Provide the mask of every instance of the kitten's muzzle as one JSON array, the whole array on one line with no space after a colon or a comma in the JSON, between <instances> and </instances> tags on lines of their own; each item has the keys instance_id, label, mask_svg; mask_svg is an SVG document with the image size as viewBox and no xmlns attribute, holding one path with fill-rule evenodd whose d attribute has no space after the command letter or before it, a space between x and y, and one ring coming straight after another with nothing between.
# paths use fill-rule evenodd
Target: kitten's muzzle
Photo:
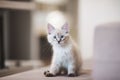
<instances>
[{"instance_id":1,"label":"kitten's muzzle","mask_svg":"<svg viewBox=\"0 0 120 80\"><path fill-rule=\"evenodd\" d=\"M58 43L59 45L61 41L61 39L58 40L56 39Z\"/></svg>"},{"instance_id":2,"label":"kitten's muzzle","mask_svg":"<svg viewBox=\"0 0 120 80\"><path fill-rule=\"evenodd\" d=\"M58 45L61 41L60 39L58 42Z\"/></svg>"}]
</instances>

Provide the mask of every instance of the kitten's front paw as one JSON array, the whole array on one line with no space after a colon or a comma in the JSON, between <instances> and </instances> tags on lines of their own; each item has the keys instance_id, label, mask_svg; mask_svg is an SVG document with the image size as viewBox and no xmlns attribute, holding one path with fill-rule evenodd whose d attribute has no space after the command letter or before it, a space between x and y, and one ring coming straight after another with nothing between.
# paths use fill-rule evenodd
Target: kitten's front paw
<instances>
[{"instance_id":1,"label":"kitten's front paw","mask_svg":"<svg viewBox=\"0 0 120 80\"><path fill-rule=\"evenodd\" d=\"M44 75L47 75L45 74L49 73L48 69L47 71L44 71Z\"/></svg>"},{"instance_id":2,"label":"kitten's front paw","mask_svg":"<svg viewBox=\"0 0 120 80\"><path fill-rule=\"evenodd\" d=\"M67 75L70 77L75 77L77 75L75 73L71 73Z\"/></svg>"},{"instance_id":3,"label":"kitten's front paw","mask_svg":"<svg viewBox=\"0 0 120 80\"><path fill-rule=\"evenodd\" d=\"M48 71L45 71L44 74L46 77L53 77L54 75Z\"/></svg>"}]
</instances>

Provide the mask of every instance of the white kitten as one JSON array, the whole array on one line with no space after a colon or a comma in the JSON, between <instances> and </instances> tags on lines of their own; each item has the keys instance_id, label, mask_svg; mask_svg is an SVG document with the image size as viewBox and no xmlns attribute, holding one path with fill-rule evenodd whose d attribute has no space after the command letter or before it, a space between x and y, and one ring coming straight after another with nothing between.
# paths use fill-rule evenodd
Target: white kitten
<instances>
[{"instance_id":1,"label":"white kitten","mask_svg":"<svg viewBox=\"0 0 120 80\"><path fill-rule=\"evenodd\" d=\"M50 24L48 24L48 42L52 45L53 51L52 64L51 62L50 70L45 72L45 74L44 72L45 76L49 76L47 77L58 75L56 74L61 73L61 69L63 69L67 71L68 76L74 76L78 75L80 69L82 65L82 61L80 56L79 58L80 53L78 51L76 46L75 45L75 44L71 38L69 34L69 27L67 23L66 23L61 27L60 31L59 29L55 29L55 27L54 27Z\"/></svg>"}]
</instances>

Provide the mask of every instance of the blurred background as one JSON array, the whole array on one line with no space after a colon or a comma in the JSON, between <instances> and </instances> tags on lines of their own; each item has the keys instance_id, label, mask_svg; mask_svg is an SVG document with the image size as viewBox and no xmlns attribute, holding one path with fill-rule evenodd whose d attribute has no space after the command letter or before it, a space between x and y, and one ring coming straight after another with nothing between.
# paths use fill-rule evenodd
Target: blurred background
<instances>
[{"instance_id":1,"label":"blurred background","mask_svg":"<svg viewBox=\"0 0 120 80\"><path fill-rule=\"evenodd\" d=\"M50 63L50 62L52 54L51 46L50 45L47 41L46 35L47 35L46 27L48 22L58 27L62 25L67 21L70 26L70 29L71 33L70 33L75 41L78 45L78 47L81 52L83 60L83 68L87 69L91 69L92 63L93 52L94 34L95 27L99 25L111 22L116 22L120 21L120 8L119 10L120 4L120 0L68 0L1 0L0 3L0 67L0 71L7 68L17 69L19 68L21 72L22 71L40 67L51 64Z\"/></svg>"}]
</instances>

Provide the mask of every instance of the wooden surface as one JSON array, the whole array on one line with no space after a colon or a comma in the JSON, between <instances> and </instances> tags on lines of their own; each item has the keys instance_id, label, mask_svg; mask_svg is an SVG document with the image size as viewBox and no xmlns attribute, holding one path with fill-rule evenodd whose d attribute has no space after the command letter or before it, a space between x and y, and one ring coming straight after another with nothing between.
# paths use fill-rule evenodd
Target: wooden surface
<instances>
[{"instance_id":1,"label":"wooden surface","mask_svg":"<svg viewBox=\"0 0 120 80\"><path fill-rule=\"evenodd\" d=\"M0 77L6 76L18 73L30 70L34 69L33 68L32 66L27 66L23 67L16 67L8 68L10 67L3 69L1 69L0 72Z\"/></svg>"},{"instance_id":2,"label":"wooden surface","mask_svg":"<svg viewBox=\"0 0 120 80\"><path fill-rule=\"evenodd\" d=\"M1 0L0 3L0 8L5 9L11 9L24 10L34 10L36 7L34 2L27 2L13 1L3 1Z\"/></svg>"},{"instance_id":3,"label":"wooden surface","mask_svg":"<svg viewBox=\"0 0 120 80\"><path fill-rule=\"evenodd\" d=\"M12 75L4 77L1 77L0 80L92 80L90 74L85 73L87 74L83 74L77 77L70 77L64 76L50 77L45 77L43 74L44 71L48 69L46 68L42 68L40 69L36 69L24 72Z\"/></svg>"}]
</instances>

